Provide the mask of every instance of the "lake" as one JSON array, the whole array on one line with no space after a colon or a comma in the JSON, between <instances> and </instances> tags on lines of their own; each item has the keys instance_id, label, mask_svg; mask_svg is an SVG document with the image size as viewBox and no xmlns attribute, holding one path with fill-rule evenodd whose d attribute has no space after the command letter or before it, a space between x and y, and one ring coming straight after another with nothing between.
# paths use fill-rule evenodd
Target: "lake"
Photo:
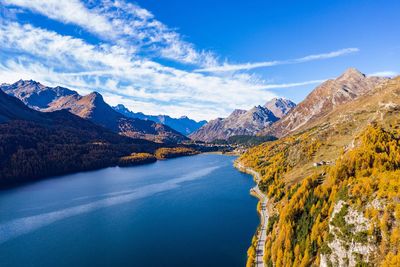
<instances>
[{"instance_id":1,"label":"lake","mask_svg":"<svg viewBox=\"0 0 400 267\"><path fill-rule=\"evenodd\" d=\"M11 266L145 266L245 266L247 250L259 221L256 211L257 200L249 195L249 190L254 184L251 176L238 172L232 165L236 157L213 154L203 154L194 156L160 161L153 164L124 168L115 167L52 178L10 189L0 191L0 267Z\"/></svg>"}]
</instances>

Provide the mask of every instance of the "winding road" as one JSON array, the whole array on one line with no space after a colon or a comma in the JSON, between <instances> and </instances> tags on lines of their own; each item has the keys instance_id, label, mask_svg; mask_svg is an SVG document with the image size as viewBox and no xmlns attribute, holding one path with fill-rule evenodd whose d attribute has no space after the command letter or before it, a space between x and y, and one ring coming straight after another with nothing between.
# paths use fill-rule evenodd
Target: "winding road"
<instances>
[{"instance_id":1,"label":"winding road","mask_svg":"<svg viewBox=\"0 0 400 267\"><path fill-rule=\"evenodd\" d=\"M264 267L265 265L263 260L265 252L266 233L268 221L267 205L268 199L266 195L259 189L258 184L261 179L260 174L250 168L244 167L241 163L236 163L236 167L240 170L249 174L253 175L256 183L256 186L251 189L250 192L251 194L259 199L261 207L260 216L260 231L258 232L257 239L256 254L256 258L255 267Z\"/></svg>"}]
</instances>

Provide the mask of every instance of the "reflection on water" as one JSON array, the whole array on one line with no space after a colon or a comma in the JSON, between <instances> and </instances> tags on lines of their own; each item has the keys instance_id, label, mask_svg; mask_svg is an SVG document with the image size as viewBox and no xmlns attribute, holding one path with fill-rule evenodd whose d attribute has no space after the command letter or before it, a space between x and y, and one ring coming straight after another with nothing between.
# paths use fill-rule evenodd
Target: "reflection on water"
<instances>
[{"instance_id":1,"label":"reflection on water","mask_svg":"<svg viewBox=\"0 0 400 267\"><path fill-rule=\"evenodd\" d=\"M244 266L246 258L246 252L258 222L257 215L255 210L256 202L248 193L253 183L250 176L240 173L232 167L233 157L218 155L199 155L158 162L154 164L128 168L112 168L58 177L0 192L0 266Z\"/></svg>"}]
</instances>

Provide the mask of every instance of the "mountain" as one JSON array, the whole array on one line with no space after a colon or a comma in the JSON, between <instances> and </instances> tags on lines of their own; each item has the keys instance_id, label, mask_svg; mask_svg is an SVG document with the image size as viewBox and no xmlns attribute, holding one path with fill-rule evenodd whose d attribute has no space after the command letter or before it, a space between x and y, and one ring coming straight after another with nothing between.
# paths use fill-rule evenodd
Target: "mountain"
<instances>
[{"instance_id":1,"label":"mountain","mask_svg":"<svg viewBox=\"0 0 400 267\"><path fill-rule=\"evenodd\" d=\"M209 142L219 139L223 139L225 140L232 136L241 135L254 135L266 127L277 121L279 119L268 109L261 106L256 106L247 111L238 109L233 111L227 118L219 118L212 120L190 135L190 138L194 140Z\"/></svg>"},{"instance_id":2,"label":"mountain","mask_svg":"<svg viewBox=\"0 0 400 267\"><path fill-rule=\"evenodd\" d=\"M0 123L7 122L11 120L32 120L38 122L45 122L49 120L43 114L30 109L26 107L24 103L17 99L17 98L6 95L4 92L0 90Z\"/></svg>"},{"instance_id":3,"label":"mountain","mask_svg":"<svg viewBox=\"0 0 400 267\"><path fill-rule=\"evenodd\" d=\"M113 107L113 109L120 113L129 118L136 118L144 120L149 120L166 125L179 132L187 136L194 132L202 126L208 122L206 121L200 121L198 122L189 118L185 116L178 118L171 118L170 116L164 115L152 116L154 115L146 115L140 112L135 113L131 111L122 104L118 104L118 105Z\"/></svg>"},{"instance_id":4,"label":"mountain","mask_svg":"<svg viewBox=\"0 0 400 267\"><path fill-rule=\"evenodd\" d=\"M76 91L71 90L58 86L53 88L51 87L47 87L35 81L31 80L28 81L20 80L15 83L10 85L8 84L2 84L0 87L3 91L10 95L14 96L21 100L25 104L35 109L41 109L48 108L50 103L55 100L61 97L72 95L79 95Z\"/></svg>"},{"instance_id":5,"label":"mountain","mask_svg":"<svg viewBox=\"0 0 400 267\"><path fill-rule=\"evenodd\" d=\"M330 108L321 115L314 113L312 118L303 123L296 131L290 132L279 140L262 144L250 149L239 158L241 165L259 172L260 178L258 186L268 197L267 207L270 223L264 240L266 265L281 266L398 266L400 245L400 216L399 189L400 157L400 77L389 79L368 78L352 69L340 77L319 88L318 93L327 97L310 97L307 101L315 100L314 106L324 106ZM258 242L254 242L248 252L248 265L252 266L256 258ZM322 88L329 92L321 92Z\"/></svg>"},{"instance_id":6,"label":"mountain","mask_svg":"<svg viewBox=\"0 0 400 267\"><path fill-rule=\"evenodd\" d=\"M281 98L273 98L264 105L264 107L265 107L271 111L277 118L281 118L283 117L297 105L289 99Z\"/></svg>"},{"instance_id":7,"label":"mountain","mask_svg":"<svg viewBox=\"0 0 400 267\"><path fill-rule=\"evenodd\" d=\"M53 112L41 112L31 109L18 99L8 95L0 90L0 187L33 180L44 177L116 165L121 157L138 152L154 153L160 145L149 141L125 137L112 132L87 120L83 119L64 110Z\"/></svg>"},{"instance_id":8,"label":"mountain","mask_svg":"<svg viewBox=\"0 0 400 267\"><path fill-rule=\"evenodd\" d=\"M151 121L125 117L121 113L117 112L107 104L99 93L95 92L85 96L81 96L77 92L61 87L47 87L37 82L32 81L19 81L11 85L4 85L0 88L8 94L18 98L29 106L35 109L47 112L64 109L66 109L72 113L123 135L134 138L140 138L158 142L173 143L181 142L189 139L176 131L165 125Z\"/></svg>"},{"instance_id":9,"label":"mountain","mask_svg":"<svg viewBox=\"0 0 400 267\"><path fill-rule=\"evenodd\" d=\"M325 82L316 88L300 103L295 107L284 117L278 122L271 127L264 130L263 134L271 134L279 137L298 130L309 122L322 117L331 111L336 107L353 100L369 92L379 84L387 80L387 78L373 77L369 77L354 68L350 68L336 79L332 79Z\"/></svg>"}]
</instances>

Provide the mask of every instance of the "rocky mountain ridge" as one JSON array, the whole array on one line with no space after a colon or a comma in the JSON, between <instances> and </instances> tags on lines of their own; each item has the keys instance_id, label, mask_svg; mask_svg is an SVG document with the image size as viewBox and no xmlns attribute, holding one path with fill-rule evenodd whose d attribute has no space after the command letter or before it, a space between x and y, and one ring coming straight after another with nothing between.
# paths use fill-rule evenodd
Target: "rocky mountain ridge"
<instances>
[{"instance_id":1,"label":"rocky mountain ridge","mask_svg":"<svg viewBox=\"0 0 400 267\"><path fill-rule=\"evenodd\" d=\"M22 80L10 85L2 85L1 89L8 94L16 97L32 108L41 111L48 112L65 109L82 118L87 119L97 124L107 128L115 132L129 137L145 139L158 142L175 143L183 142L188 140L188 138L176 131L165 125L148 120L144 120L126 117L115 110L105 102L101 94L93 92L85 96L81 96L75 91L60 87L47 87L35 81L23 81Z\"/></svg>"},{"instance_id":2,"label":"rocky mountain ridge","mask_svg":"<svg viewBox=\"0 0 400 267\"><path fill-rule=\"evenodd\" d=\"M232 136L243 135L255 135L267 127L269 127L281 117L292 109L295 105L292 101L280 98L274 98L266 103L264 106L256 106L249 110L242 110L238 109L233 111L227 118L218 118L209 122L188 137L194 140L209 142L219 139L225 140ZM272 109L271 111L268 107Z\"/></svg>"},{"instance_id":3,"label":"rocky mountain ridge","mask_svg":"<svg viewBox=\"0 0 400 267\"><path fill-rule=\"evenodd\" d=\"M283 117L291 110L296 106L296 104L290 100L285 98L273 98L264 105L264 107L266 107L268 109L279 119Z\"/></svg>"},{"instance_id":4,"label":"rocky mountain ridge","mask_svg":"<svg viewBox=\"0 0 400 267\"><path fill-rule=\"evenodd\" d=\"M354 68L348 68L342 75L335 79L328 80L317 87L301 102L279 121L269 128L264 129L261 134L270 134L279 137L281 137L298 130L305 126L308 123L322 117L342 104L350 102L365 94L372 91L376 86L388 80L387 78L377 77L369 77Z\"/></svg>"}]
</instances>

